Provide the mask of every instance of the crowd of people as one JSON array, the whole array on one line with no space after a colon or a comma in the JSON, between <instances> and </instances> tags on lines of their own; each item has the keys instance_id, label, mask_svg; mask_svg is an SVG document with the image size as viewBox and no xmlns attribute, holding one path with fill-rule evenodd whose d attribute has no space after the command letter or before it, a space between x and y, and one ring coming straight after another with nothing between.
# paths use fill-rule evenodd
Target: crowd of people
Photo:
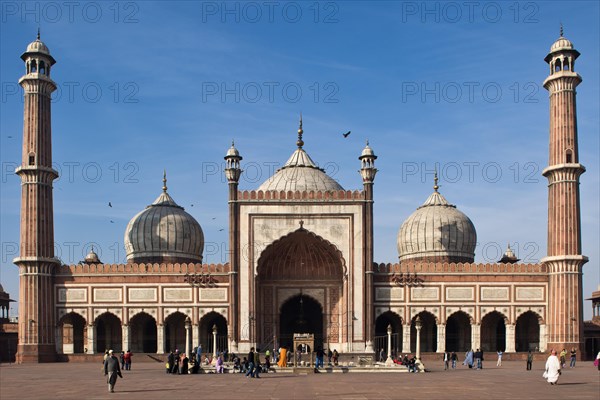
<instances>
[{"instance_id":1,"label":"crowd of people","mask_svg":"<svg viewBox=\"0 0 600 400\"><path fill-rule=\"evenodd\" d=\"M246 377L258 379L261 373L276 372L272 363L277 364L280 368L284 368L291 364L293 355L296 354L296 362L300 362L303 354L307 354L307 350L300 347L295 352L289 351L287 347L281 347L272 351L266 350L262 360L260 353L253 346L246 357L241 358L237 355L226 350L217 352L215 363L210 355L202 353L202 346L197 346L189 357L185 352L181 352L177 349L169 353L165 366L167 374L198 374L203 365L205 372L223 373L228 372L226 363L230 363L233 373L243 373ZM133 355L130 350L121 353L117 358L112 350L105 350L103 362L103 371L107 379L109 393L114 391L115 385L118 377L123 377L121 370L130 371ZM570 368L575 368L577 355L576 349L572 348L569 354L564 348L560 353L553 348L550 355L546 361L543 377L552 385L557 385L563 368L566 368L566 356L570 355ZM339 353L335 350L318 347L315 356L315 371L323 367L326 356L329 366L336 366L339 362ZM396 356L392 354L393 364L405 366L409 372L414 373L419 371L419 361L415 355L402 355ZM484 360L483 353L479 348L475 351L472 349L465 353L463 364L469 368L482 369ZM444 370L456 369L458 358L457 352L444 351L443 356ZM533 354L531 350L526 355L526 370L532 370L533 360ZM501 367L503 352L499 350L497 354L497 367ZM600 351L595 358L594 365L600 372ZM379 361L382 362L387 359L382 349L379 353Z\"/></svg>"}]
</instances>

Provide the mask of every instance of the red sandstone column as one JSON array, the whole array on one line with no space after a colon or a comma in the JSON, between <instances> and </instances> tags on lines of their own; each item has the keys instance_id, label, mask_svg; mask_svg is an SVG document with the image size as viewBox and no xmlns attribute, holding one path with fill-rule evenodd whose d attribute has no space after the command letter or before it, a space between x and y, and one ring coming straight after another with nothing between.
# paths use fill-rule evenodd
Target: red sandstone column
<instances>
[{"instance_id":1,"label":"red sandstone column","mask_svg":"<svg viewBox=\"0 0 600 400\"><path fill-rule=\"evenodd\" d=\"M51 127L51 93L56 89L56 85L50 77L50 70L55 61L42 41L38 38L28 46L26 52L20 57L26 62L26 74L18 81L24 90L24 118L22 164L15 172L21 179L20 256L13 261L19 267L20 277L19 306L19 332L17 354L17 362L48 362L56 360L55 335L56 331L53 288L52 284L54 269L58 263L54 255L52 181L58 177L58 173L52 168Z\"/></svg>"},{"instance_id":2,"label":"red sandstone column","mask_svg":"<svg viewBox=\"0 0 600 400\"><path fill-rule=\"evenodd\" d=\"M579 178L585 171L585 167L579 163L578 150L576 107L576 87L583 80L574 70L575 61L579 54L570 41L563 37L561 27L561 36L553 45L545 60L550 66L550 74L544 82L544 86L549 92L550 108L549 165L542 173L548 180L548 233L547 256L541 260L548 268L549 276L549 304L547 325L548 331L548 348L558 349L576 347L581 355L583 350L582 267L589 260L581 254L581 235Z\"/></svg>"}]
</instances>

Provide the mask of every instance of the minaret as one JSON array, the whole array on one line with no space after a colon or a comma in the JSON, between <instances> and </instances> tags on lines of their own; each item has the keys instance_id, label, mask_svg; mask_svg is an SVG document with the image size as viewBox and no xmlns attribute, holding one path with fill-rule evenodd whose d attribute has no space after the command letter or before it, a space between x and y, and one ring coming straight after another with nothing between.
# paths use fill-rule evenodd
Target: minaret
<instances>
[{"instance_id":1,"label":"minaret","mask_svg":"<svg viewBox=\"0 0 600 400\"><path fill-rule=\"evenodd\" d=\"M563 31L561 26L560 38L553 44L545 60L550 66L550 74L544 82L544 87L549 91L550 107L549 166L543 170L543 174L548 180L548 233L547 256L541 260L548 267L549 275L548 339L548 348L558 349L576 347L581 355L583 350L582 267L588 260L581 252L580 196L579 191L579 177L586 169L579 163L576 110L576 87L583 80L575 71L575 61L580 54L569 40L563 37Z\"/></svg>"},{"instance_id":2,"label":"minaret","mask_svg":"<svg viewBox=\"0 0 600 400\"><path fill-rule=\"evenodd\" d=\"M360 173L363 181L365 202L363 218L364 240L365 288L365 352L374 353L373 341L375 328L374 319L374 305L373 275L374 249L373 220L373 186L376 173L375 162L377 157L369 145L368 139L359 159L361 163Z\"/></svg>"},{"instance_id":3,"label":"minaret","mask_svg":"<svg viewBox=\"0 0 600 400\"><path fill-rule=\"evenodd\" d=\"M230 340L230 351L234 353L238 353L239 331L239 312L238 299L240 252L239 217L238 192L238 185L242 170L239 163L242 159L232 140L231 148L230 146L225 157L226 163L225 174L228 181L229 189L229 233L230 261L231 278L229 288L230 290L229 295L230 303L229 316L231 337Z\"/></svg>"},{"instance_id":4,"label":"minaret","mask_svg":"<svg viewBox=\"0 0 600 400\"><path fill-rule=\"evenodd\" d=\"M59 263L54 254L53 206L52 183L59 175L52 167L51 130L51 93L58 88L50 77L51 67L56 64L47 47L40 39L39 30L37 39L28 45L26 52L21 56L26 66L26 74L18 81L24 90L24 118L22 164L15 170L21 179L20 255L14 261L20 272L19 313L19 329L17 355L17 362L50 362L56 360L55 337L55 317L53 288L52 284L54 269Z\"/></svg>"}]
</instances>

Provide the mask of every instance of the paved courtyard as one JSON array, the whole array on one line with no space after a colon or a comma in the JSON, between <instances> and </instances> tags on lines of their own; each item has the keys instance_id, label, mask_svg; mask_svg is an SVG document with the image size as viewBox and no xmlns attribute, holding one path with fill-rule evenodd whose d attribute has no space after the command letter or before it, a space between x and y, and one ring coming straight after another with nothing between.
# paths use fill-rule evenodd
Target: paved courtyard
<instances>
[{"instance_id":1,"label":"paved courtyard","mask_svg":"<svg viewBox=\"0 0 600 400\"><path fill-rule=\"evenodd\" d=\"M439 366L427 365L433 371L425 374L352 373L297 375L278 373L263 374L260 379L249 379L240 374L178 376L165 374L163 364L143 362L134 365L132 370L123 372L124 378L118 380L115 393L108 393L100 363L64 363L25 365L0 365L0 399L99 399L116 398L139 399L183 399L187 398L234 399L378 399L459 399L465 397L469 399L600 399L600 375L590 362L580 362L575 369L566 368L557 386L548 385L542 378L543 362L537 362L532 371L526 371L523 362L505 362L501 369L492 365L480 371L466 369L462 366L454 371L445 371Z\"/></svg>"}]
</instances>

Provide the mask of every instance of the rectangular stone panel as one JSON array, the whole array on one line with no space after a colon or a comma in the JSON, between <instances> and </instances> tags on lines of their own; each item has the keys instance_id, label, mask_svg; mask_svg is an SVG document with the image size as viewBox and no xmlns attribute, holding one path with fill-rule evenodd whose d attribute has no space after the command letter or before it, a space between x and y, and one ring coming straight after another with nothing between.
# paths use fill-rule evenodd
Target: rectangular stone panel
<instances>
[{"instance_id":1,"label":"rectangular stone panel","mask_svg":"<svg viewBox=\"0 0 600 400\"><path fill-rule=\"evenodd\" d=\"M404 301L404 289L396 287L376 287L376 300L381 301L387 300L391 300Z\"/></svg>"},{"instance_id":2,"label":"rectangular stone panel","mask_svg":"<svg viewBox=\"0 0 600 400\"><path fill-rule=\"evenodd\" d=\"M58 288L58 302L64 303L67 302L75 302L73 303L82 302L87 302L87 289L83 288Z\"/></svg>"},{"instance_id":3,"label":"rectangular stone panel","mask_svg":"<svg viewBox=\"0 0 600 400\"><path fill-rule=\"evenodd\" d=\"M192 288L164 288L163 293L163 300L167 302L192 301Z\"/></svg>"},{"instance_id":4,"label":"rectangular stone panel","mask_svg":"<svg viewBox=\"0 0 600 400\"><path fill-rule=\"evenodd\" d=\"M446 287L446 300L451 301L474 301L474 287Z\"/></svg>"},{"instance_id":5,"label":"rectangular stone panel","mask_svg":"<svg viewBox=\"0 0 600 400\"><path fill-rule=\"evenodd\" d=\"M482 301L490 300L493 301L501 300L508 301L509 299L509 287L480 287L481 291L480 296Z\"/></svg>"},{"instance_id":6,"label":"rectangular stone panel","mask_svg":"<svg viewBox=\"0 0 600 400\"><path fill-rule=\"evenodd\" d=\"M93 302L122 302L122 288L93 288Z\"/></svg>"},{"instance_id":7,"label":"rectangular stone panel","mask_svg":"<svg viewBox=\"0 0 600 400\"><path fill-rule=\"evenodd\" d=\"M130 302L153 302L157 301L157 288L128 288L128 298Z\"/></svg>"},{"instance_id":8,"label":"rectangular stone panel","mask_svg":"<svg viewBox=\"0 0 600 400\"><path fill-rule=\"evenodd\" d=\"M428 301L433 300L439 301L439 287L412 287L411 290L411 300L415 301L416 300L424 300Z\"/></svg>"},{"instance_id":9,"label":"rectangular stone panel","mask_svg":"<svg viewBox=\"0 0 600 400\"><path fill-rule=\"evenodd\" d=\"M199 301L227 301L227 289L223 288L209 289L205 289L201 288L199 291Z\"/></svg>"},{"instance_id":10,"label":"rectangular stone panel","mask_svg":"<svg viewBox=\"0 0 600 400\"><path fill-rule=\"evenodd\" d=\"M519 301L545 301L544 291L544 287L516 287L516 300Z\"/></svg>"}]
</instances>

